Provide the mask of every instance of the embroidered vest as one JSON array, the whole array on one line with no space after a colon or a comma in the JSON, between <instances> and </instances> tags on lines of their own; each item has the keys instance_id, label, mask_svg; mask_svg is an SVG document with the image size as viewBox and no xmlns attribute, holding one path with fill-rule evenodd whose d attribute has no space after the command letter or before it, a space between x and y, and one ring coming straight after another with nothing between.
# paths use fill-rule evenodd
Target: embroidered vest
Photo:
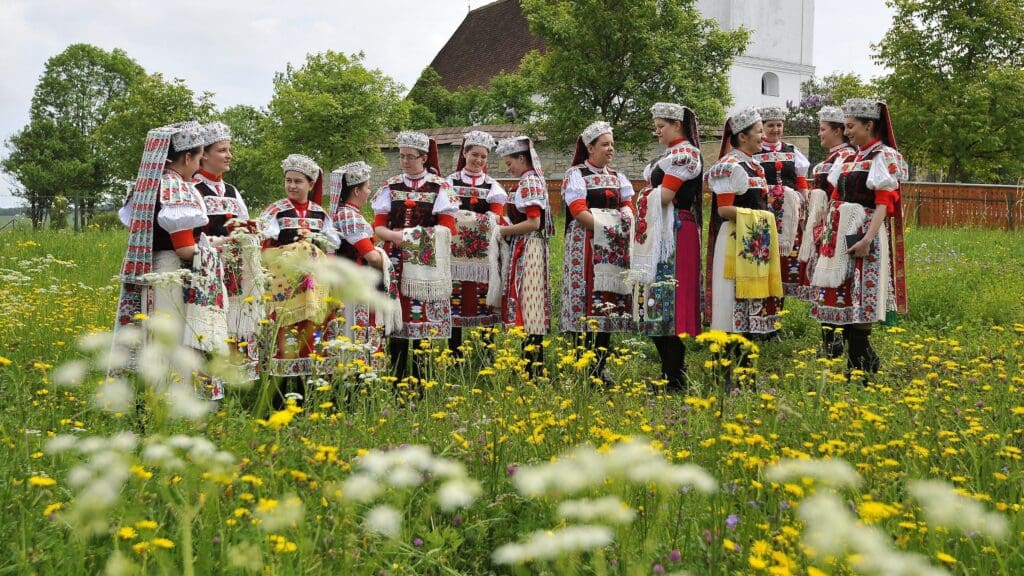
<instances>
[{"instance_id":1,"label":"embroidered vest","mask_svg":"<svg viewBox=\"0 0 1024 576\"><path fill-rule=\"evenodd\" d=\"M696 203L702 201L703 183L703 172L699 172L697 176L690 180L685 181L677 192L673 202L674 206L678 209L687 210L694 212ZM650 166L650 186L655 187L660 186L666 174L658 164L663 157L653 161Z\"/></svg>"},{"instance_id":2,"label":"embroidered vest","mask_svg":"<svg viewBox=\"0 0 1024 576\"><path fill-rule=\"evenodd\" d=\"M766 151L753 155L754 159L760 163L765 172L765 179L771 185L781 185L796 189L797 178L795 160L795 147L790 144L783 143L780 151Z\"/></svg>"},{"instance_id":3,"label":"embroidered vest","mask_svg":"<svg viewBox=\"0 0 1024 576\"><path fill-rule=\"evenodd\" d=\"M225 192L223 197L219 196L206 182L196 182L195 186L202 196L205 203L209 222L203 231L209 236L227 236L229 233L226 227L228 221L240 215L241 209L236 188L224 182Z\"/></svg>"},{"instance_id":4,"label":"embroidered vest","mask_svg":"<svg viewBox=\"0 0 1024 576\"><path fill-rule=\"evenodd\" d=\"M587 188L586 200L588 209L616 209L621 206L620 191L620 185L617 173L611 169L606 169L606 174L592 172L587 165L583 163L578 168ZM566 217L566 230L573 219Z\"/></svg>"},{"instance_id":5,"label":"embroidered vest","mask_svg":"<svg viewBox=\"0 0 1024 576\"><path fill-rule=\"evenodd\" d=\"M855 149L852 146L848 145L829 154L824 161L816 166L813 171L813 187L820 189L831 195L834 188L828 180L828 175L836 161L845 159L852 155L847 153L855 153Z\"/></svg>"},{"instance_id":6,"label":"embroidered vest","mask_svg":"<svg viewBox=\"0 0 1024 576\"><path fill-rule=\"evenodd\" d=\"M875 209L875 191L868 188L867 179L873 161L883 150L879 147L860 160L854 162L852 156L847 162L843 164L842 171L837 181L836 192L840 201L845 202L855 203L870 209Z\"/></svg>"},{"instance_id":7,"label":"embroidered vest","mask_svg":"<svg viewBox=\"0 0 1024 576\"><path fill-rule=\"evenodd\" d=\"M767 194L767 180L763 177L759 175L757 169L746 162L739 162L738 165L746 172L748 179L748 189L742 194L736 194L733 205L738 208L748 208L758 210L768 210L766 198Z\"/></svg>"},{"instance_id":8,"label":"embroidered vest","mask_svg":"<svg viewBox=\"0 0 1024 576\"><path fill-rule=\"evenodd\" d=\"M421 226L437 226L437 216L432 212L436 198L441 189L441 184L432 180L429 174L419 189L414 190L406 185L403 178L399 178L397 182L389 181L388 185L391 196L391 209L388 215L388 227L394 229Z\"/></svg>"},{"instance_id":9,"label":"embroidered vest","mask_svg":"<svg viewBox=\"0 0 1024 576\"><path fill-rule=\"evenodd\" d=\"M480 214L484 214L488 212L490 208L487 198L491 191L491 183L485 175L477 186L465 182L459 178L452 178L452 184L454 192L458 196L460 204L460 209L474 212Z\"/></svg>"},{"instance_id":10,"label":"embroidered vest","mask_svg":"<svg viewBox=\"0 0 1024 576\"><path fill-rule=\"evenodd\" d=\"M315 232L320 232L324 229L327 213L318 205L308 202L305 217L300 217L297 211L293 208L281 211L274 215L281 229L275 246L283 246L291 244L298 240L300 231Z\"/></svg>"}]
</instances>

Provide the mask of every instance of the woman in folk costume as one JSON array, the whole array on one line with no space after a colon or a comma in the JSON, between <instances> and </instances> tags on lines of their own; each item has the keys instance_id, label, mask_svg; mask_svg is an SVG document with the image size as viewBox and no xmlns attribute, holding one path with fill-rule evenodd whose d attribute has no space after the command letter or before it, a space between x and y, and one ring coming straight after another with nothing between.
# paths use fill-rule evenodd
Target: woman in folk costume
<instances>
[{"instance_id":1,"label":"woman in folk costume","mask_svg":"<svg viewBox=\"0 0 1024 576\"><path fill-rule=\"evenodd\" d=\"M332 172L330 183L332 221L340 238L340 243L336 255L358 264L372 267L382 271L384 279L379 288L397 298L398 290L392 281L392 269L390 260L384 250L374 245L374 232L372 226L363 216L361 210L372 194L370 184L372 168L364 162L358 161L342 166ZM364 350L360 355L365 362L376 370L385 369L384 354L385 336L400 326L401 319L376 311L365 305L346 305L344 309L344 323L340 328L335 320L325 333L325 339L329 341L339 334L343 334Z\"/></svg>"},{"instance_id":2,"label":"woman in folk costume","mask_svg":"<svg viewBox=\"0 0 1024 576\"><path fill-rule=\"evenodd\" d=\"M873 323L884 320L888 312L904 312L907 307L904 265L902 211L899 189L908 174L906 163L896 147L887 106L882 102L866 99L850 99L843 106L847 136L858 151L843 162L835 162L828 175L828 182L832 185L831 204L825 223L812 283L817 293L811 308L811 315L824 325L837 325L844 328L848 349L848 368L873 373L880 369L880 360L870 344L869 337Z\"/></svg>"},{"instance_id":3,"label":"woman in folk costume","mask_svg":"<svg viewBox=\"0 0 1024 576\"><path fill-rule=\"evenodd\" d=\"M803 296L799 281L800 269L797 256L802 238L803 218L803 208L808 187L807 176L810 164L802 152L793 145L782 141L788 111L782 107L767 107L759 110L765 127L761 151L752 157L763 167L769 187L768 207L775 215L779 238L783 283L786 295Z\"/></svg>"},{"instance_id":4,"label":"woman in folk costume","mask_svg":"<svg viewBox=\"0 0 1024 576\"><path fill-rule=\"evenodd\" d=\"M258 363L258 326L265 313L262 297L263 293L260 253L260 240L241 194L236 188L223 180L223 175L229 170L232 160L230 127L218 121L203 125L203 151L199 170L193 178L196 190L202 195L209 221L203 230L218 249L224 270L224 281L229 301L227 319L229 336L234 343L233 352L250 380L256 379Z\"/></svg>"},{"instance_id":5,"label":"woman in folk costume","mask_svg":"<svg viewBox=\"0 0 1024 576\"><path fill-rule=\"evenodd\" d=\"M292 153L282 163L286 197L268 206L261 214L259 225L265 239L263 257L271 277L269 289L269 315L276 329L274 341L274 357L268 362L271 375L289 378L288 388L301 388L296 378L330 371L330 366L322 366L316 354L316 332L333 311L328 299L329 289L305 271L319 259L326 258L325 252L333 252L340 241L328 213L321 205L323 174L316 162L307 156Z\"/></svg>"},{"instance_id":6,"label":"woman in folk costume","mask_svg":"<svg viewBox=\"0 0 1024 576\"><path fill-rule=\"evenodd\" d=\"M164 316L174 319L174 341L204 352L224 351L227 336L226 305L222 272L216 253L209 241L201 232L209 222L202 198L191 183L191 176L198 170L202 149L201 127L197 122L189 121L152 130L148 133L136 183L120 214L130 229L127 250L121 271L122 288L119 301L115 332L148 316ZM190 269L186 291L178 281L155 281L146 275L153 273L177 273ZM172 366L178 377L190 381L192 376L181 373L186 369ZM128 369L135 369L137 360L133 350ZM215 390L214 399L220 396L220 390Z\"/></svg>"},{"instance_id":7,"label":"woman in folk costume","mask_svg":"<svg viewBox=\"0 0 1024 576\"><path fill-rule=\"evenodd\" d=\"M562 331L580 337L585 333L584 346L595 350L597 361L593 374L610 383L603 368L610 349L611 332L633 332L631 288L627 284L625 276L629 269L629 252L630 232L634 216L632 200L634 193L631 183L624 175L608 167L614 156L614 140L610 123L598 121L588 126L577 140L572 166L566 172L562 187L563 201L569 212L566 222L560 326Z\"/></svg>"},{"instance_id":8,"label":"woman in folk costume","mask_svg":"<svg viewBox=\"0 0 1024 576\"><path fill-rule=\"evenodd\" d=\"M508 326L522 327L527 335L523 343L524 357L529 363L527 369L532 376L541 375L544 366L543 339L550 329L549 258L548 239L554 236L554 223L549 204L547 187L539 157L530 138L522 136L500 141L496 152L503 158L507 171L520 180L510 192L510 201L507 205L507 217L510 225L500 226L500 233L512 244L504 279L504 296L501 309L503 322Z\"/></svg>"},{"instance_id":9,"label":"woman in folk costume","mask_svg":"<svg viewBox=\"0 0 1024 576\"><path fill-rule=\"evenodd\" d=\"M808 205L798 257L800 273L801 298L811 303L816 299L817 291L811 285L811 279L819 254L819 247L829 209L830 198L835 189L828 179L828 175L834 165L845 163L847 159L856 154L856 149L845 135L845 114L839 106L824 106L819 112L819 127L818 134L821 145L829 150L823 162L813 167L811 189L808 194ZM838 325L822 324L823 354L828 357L836 358L844 354L844 340Z\"/></svg>"},{"instance_id":10,"label":"woman in folk costume","mask_svg":"<svg viewBox=\"0 0 1024 576\"><path fill-rule=\"evenodd\" d=\"M399 283L402 314L402 328L393 333L389 341L389 353L395 376L401 381L408 373L409 343L418 348L421 339L448 339L451 335L451 237L455 228L455 215L460 205L449 184L439 173L436 141L421 133L404 131L396 137L403 173L387 180L371 203L375 214L374 229L378 237L385 241L384 248L389 255ZM414 361L412 376L418 379L422 377L421 361Z\"/></svg>"},{"instance_id":11,"label":"woman in folk costume","mask_svg":"<svg viewBox=\"0 0 1024 576\"><path fill-rule=\"evenodd\" d=\"M640 333L651 337L659 353L663 375L673 390L685 388L685 349L678 335L696 336L701 330L700 283L700 239L702 196L702 163L696 117L690 108L674 103L656 103L651 109L658 141L667 148L644 168L644 177L647 185L636 200L637 222L633 240L630 277L637 287L634 293L634 308Z\"/></svg>"},{"instance_id":12,"label":"woman in folk costume","mask_svg":"<svg viewBox=\"0 0 1024 576\"><path fill-rule=\"evenodd\" d=\"M711 289L705 300L705 310L713 330L742 334L747 337L774 332L778 321L782 291L778 246L778 235L773 215L768 209L767 201L769 190L764 171L752 156L761 150L762 121L756 108L748 108L733 115L726 123L718 162L706 174L712 193L709 237L714 239L706 254L708 258L706 287Z\"/></svg>"},{"instance_id":13,"label":"woman in folk costume","mask_svg":"<svg viewBox=\"0 0 1024 576\"><path fill-rule=\"evenodd\" d=\"M456 357L462 356L463 328L498 326L500 322L499 309L501 294L498 220L502 217L507 195L501 185L487 173L488 154L495 144L492 135L481 131L471 131L465 135L461 146L456 172L448 176L447 180L460 204L456 217L456 235L453 239L451 255L453 291L451 296L452 312L452 332L448 347ZM490 338L485 336L483 345L490 344Z\"/></svg>"}]
</instances>

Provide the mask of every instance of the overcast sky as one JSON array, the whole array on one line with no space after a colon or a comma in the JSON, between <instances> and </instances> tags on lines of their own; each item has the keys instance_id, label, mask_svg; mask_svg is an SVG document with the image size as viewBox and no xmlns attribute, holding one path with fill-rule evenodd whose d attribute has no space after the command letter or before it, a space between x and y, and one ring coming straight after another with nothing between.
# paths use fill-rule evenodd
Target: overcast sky
<instances>
[{"instance_id":1,"label":"overcast sky","mask_svg":"<svg viewBox=\"0 0 1024 576\"><path fill-rule=\"evenodd\" d=\"M241 103L264 107L272 95L272 76L289 62L300 66L306 54L328 50L365 53L367 66L378 68L409 88L463 19L469 7L477 8L490 0L290 0L218 0L3 0L0 34L0 138L3 142L27 123L31 96L47 60L72 43L89 43L107 50L121 48L149 72L159 72L168 78L183 78L195 92L211 91L219 108ZM882 0L860 0L853 9L845 2L827 0L816 2L814 60L818 77L835 71L856 72L866 79L883 73L870 59L870 43L879 41L891 22L891 13ZM11 206L6 174L0 185L0 207ZM770 0L746 0L753 10Z\"/></svg>"}]
</instances>

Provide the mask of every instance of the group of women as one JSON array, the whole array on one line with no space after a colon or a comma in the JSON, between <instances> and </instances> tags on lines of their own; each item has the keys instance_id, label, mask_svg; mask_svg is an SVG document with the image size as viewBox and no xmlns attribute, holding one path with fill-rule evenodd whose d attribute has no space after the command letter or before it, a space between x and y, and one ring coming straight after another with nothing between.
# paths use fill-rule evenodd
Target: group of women
<instances>
[{"instance_id":1,"label":"group of women","mask_svg":"<svg viewBox=\"0 0 1024 576\"><path fill-rule=\"evenodd\" d=\"M267 323L276 329L263 366L273 375L292 379L332 370L332 344L343 334L365 351L364 359L400 379L425 377L425 364L415 352L425 339L446 341L452 355L492 347L493 330L515 325L525 333L523 349L530 374L543 374L543 338L551 329L549 242L555 233L543 168L532 141L525 135L496 142L488 133L473 130L464 136L454 174L442 175L435 141L420 132L401 132L396 139L402 171L371 192L371 167L358 161L331 172L324 206L324 173L313 159L293 153L282 162L285 196L252 220L239 191L222 180L231 163L230 132L225 125L187 122L155 129L148 136L136 185L120 214L130 231L117 326L127 326L158 312L181 318L181 342L206 353L227 349L251 378L261 359L256 333ZM742 110L726 121L718 162L704 172L696 115L685 105L661 102L652 107L654 133L665 149L644 168L645 187L637 193L626 176L610 167L616 152L612 125L597 121L582 131L560 189L566 212L559 330L594 353L593 376L608 381L604 366L615 331L651 337L670 387L685 388L684 335L699 335L703 326L751 337L773 338L786 296L807 300L823 331L823 353L838 358L848 347L849 368L875 372L880 364L868 340L872 324L905 307L899 189L907 169L894 144L886 105L866 99L821 109L819 135L829 154L813 170L803 153L782 140L786 111L779 108ZM390 310L335 304L310 268L337 256L381 271L381 286L396 303ZM704 182L712 191L706 269L702 275L701 232ZM487 171L492 151L517 183L507 192ZM185 268L185 285L155 281L152 272L178 274ZM216 379L206 379L210 395L221 394ZM374 215L372 222L362 216L368 202Z\"/></svg>"}]
</instances>

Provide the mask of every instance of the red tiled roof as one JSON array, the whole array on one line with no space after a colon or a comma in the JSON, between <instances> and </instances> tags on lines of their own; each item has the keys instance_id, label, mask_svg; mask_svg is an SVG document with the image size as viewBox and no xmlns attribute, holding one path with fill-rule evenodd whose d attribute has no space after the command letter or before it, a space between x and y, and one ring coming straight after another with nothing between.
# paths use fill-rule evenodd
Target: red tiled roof
<instances>
[{"instance_id":1,"label":"red tiled roof","mask_svg":"<svg viewBox=\"0 0 1024 576\"><path fill-rule=\"evenodd\" d=\"M544 50L543 40L531 34L518 0L498 0L469 12L458 28L429 65L441 76L441 84L450 91L468 87L488 87L492 78L501 72L514 73L518 72L522 57L531 50Z\"/></svg>"}]
</instances>

